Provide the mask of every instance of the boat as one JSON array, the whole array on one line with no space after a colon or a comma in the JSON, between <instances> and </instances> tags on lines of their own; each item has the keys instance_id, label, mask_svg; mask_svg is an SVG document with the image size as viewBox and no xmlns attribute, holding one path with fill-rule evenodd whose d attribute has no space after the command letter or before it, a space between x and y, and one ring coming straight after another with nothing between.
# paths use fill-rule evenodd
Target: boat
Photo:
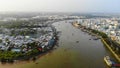
<instances>
[{"instance_id":1,"label":"boat","mask_svg":"<svg viewBox=\"0 0 120 68\"><path fill-rule=\"evenodd\" d=\"M112 67L113 63L110 58L109 56L105 56L104 59L105 63L110 67Z\"/></svg>"},{"instance_id":2,"label":"boat","mask_svg":"<svg viewBox=\"0 0 120 68\"><path fill-rule=\"evenodd\" d=\"M119 63L115 63L113 60L111 60L109 56L105 56L104 59L105 63L110 67L120 67L120 64Z\"/></svg>"},{"instance_id":3,"label":"boat","mask_svg":"<svg viewBox=\"0 0 120 68\"><path fill-rule=\"evenodd\" d=\"M99 38L95 36L94 35L93 40L98 40Z\"/></svg>"},{"instance_id":4,"label":"boat","mask_svg":"<svg viewBox=\"0 0 120 68\"><path fill-rule=\"evenodd\" d=\"M76 43L79 43L79 41L76 41Z\"/></svg>"}]
</instances>

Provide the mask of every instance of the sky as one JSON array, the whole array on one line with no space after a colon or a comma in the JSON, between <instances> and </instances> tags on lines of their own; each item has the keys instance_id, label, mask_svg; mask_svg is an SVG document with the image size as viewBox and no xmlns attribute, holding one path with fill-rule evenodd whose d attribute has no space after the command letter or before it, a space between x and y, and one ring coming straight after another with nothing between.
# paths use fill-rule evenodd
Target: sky
<instances>
[{"instance_id":1,"label":"sky","mask_svg":"<svg viewBox=\"0 0 120 68\"><path fill-rule=\"evenodd\" d=\"M120 0L0 0L0 11L18 11L33 12L45 12L43 11L48 12L101 12L116 13L120 13Z\"/></svg>"}]
</instances>

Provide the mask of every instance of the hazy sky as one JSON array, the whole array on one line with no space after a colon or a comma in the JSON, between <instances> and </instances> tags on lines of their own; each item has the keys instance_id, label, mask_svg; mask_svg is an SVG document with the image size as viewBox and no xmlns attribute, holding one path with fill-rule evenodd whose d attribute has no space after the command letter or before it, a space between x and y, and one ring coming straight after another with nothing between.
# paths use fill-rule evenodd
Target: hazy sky
<instances>
[{"instance_id":1,"label":"hazy sky","mask_svg":"<svg viewBox=\"0 0 120 68\"><path fill-rule=\"evenodd\" d=\"M120 0L0 0L0 11L33 11L31 12L35 11L39 11L37 12L42 11L57 12L119 12L120 14Z\"/></svg>"}]
</instances>

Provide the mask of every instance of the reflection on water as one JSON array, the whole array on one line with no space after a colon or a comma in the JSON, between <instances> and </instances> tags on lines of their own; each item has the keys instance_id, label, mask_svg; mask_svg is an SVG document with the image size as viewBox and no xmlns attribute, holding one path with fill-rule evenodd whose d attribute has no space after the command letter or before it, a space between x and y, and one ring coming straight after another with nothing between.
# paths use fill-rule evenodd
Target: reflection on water
<instances>
[{"instance_id":1,"label":"reflection on water","mask_svg":"<svg viewBox=\"0 0 120 68\"><path fill-rule=\"evenodd\" d=\"M37 60L35 62L21 63L14 64L10 66L8 64L9 68L105 68L107 67L104 61L103 62L103 57L107 55L110 55L108 56L112 57L111 54L104 46L101 42L100 40L88 40L92 37L86 33L82 32L81 30L74 27L69 23L62 22L58 22L53 24L56 28L56 29L62 33L60 35L59 46L58 48L54 50L49 53L48 53L41 57ZM7 68L7 66L0 65L2 66L5 68L5 67Z\"/></svg>"}]
</instances>

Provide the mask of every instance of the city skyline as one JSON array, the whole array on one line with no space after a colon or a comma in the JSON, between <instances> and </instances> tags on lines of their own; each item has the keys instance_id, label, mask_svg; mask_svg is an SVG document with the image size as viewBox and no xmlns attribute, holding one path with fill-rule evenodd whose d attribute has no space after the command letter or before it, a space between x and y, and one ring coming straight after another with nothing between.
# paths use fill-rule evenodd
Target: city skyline
<instances>
[{"instance_id":1,"label":"city skyline","mask_svg":"<svg viewBox=\"0 0 120 68\"><path fill-rule=\"evenodd\" d=\"M0 11L20 11L29 12L27 11L32 12L45 12L43 11L48 12L95 12L110 13L120 13L120 8L119 10L120 3L119 5L120 1L118 0L0 0Z\"/></svg>"}]
</instances>

